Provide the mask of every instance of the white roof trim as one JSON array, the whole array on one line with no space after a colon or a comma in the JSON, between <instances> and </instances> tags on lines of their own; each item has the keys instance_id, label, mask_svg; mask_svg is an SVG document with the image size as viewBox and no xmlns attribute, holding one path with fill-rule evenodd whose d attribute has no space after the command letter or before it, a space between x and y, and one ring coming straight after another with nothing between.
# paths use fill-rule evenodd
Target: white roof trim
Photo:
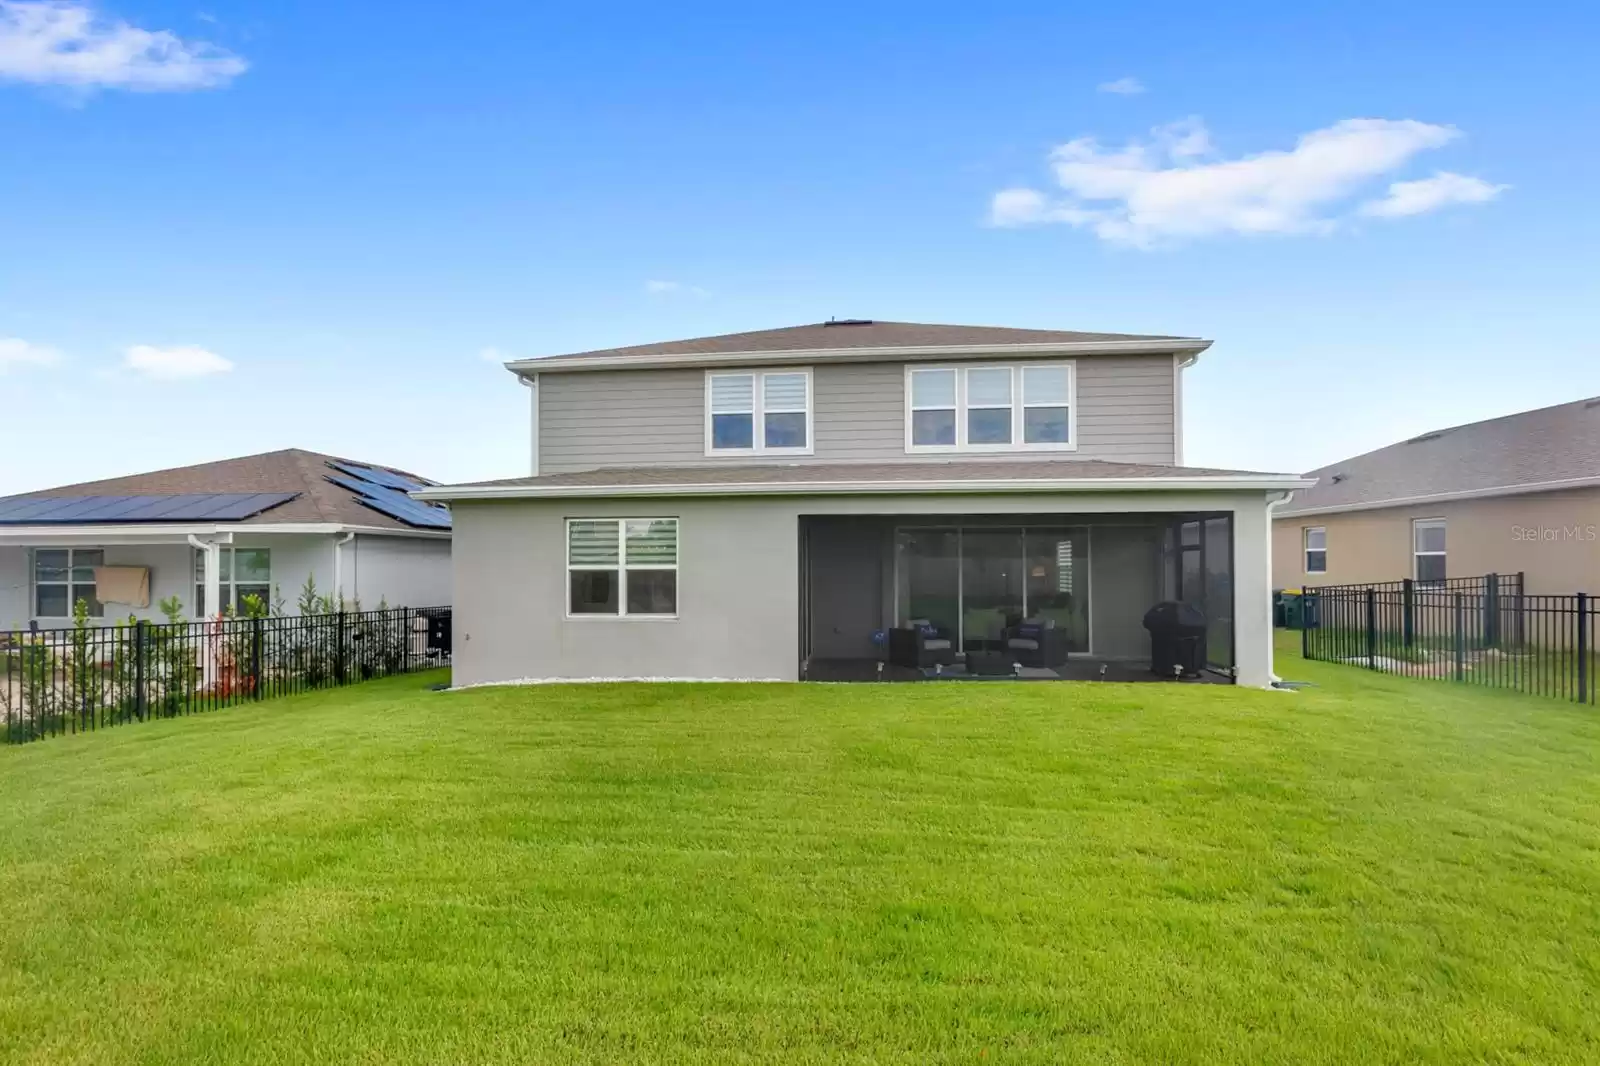
<instances>
[{"instance_id":1,"label":"white roof trim","mask_svg":"<svg viewBox=\"0 0 1600 1066\"><path fill-rule=\"evenodd\" d=\"M1223 491L1279 491L1304 487L1315 483L1295 475L1222 476L1044 479L899 480L865 481L574 485L523 485L439 486L411 493L421 500L489 500L493 499L764 495L883 495L1160 491L1202 490Z\"/></svg>"},{"instance_id":2,"label":"white roof trim","mask_svg":"<svg viewBox=\"0 0 1600 1066\"><path fill-rule=\"evenodd\" d=\"M1353 503L1281 511L1274 517L1285 518L1383 509L1403 506L1526 494L1592 487L1600 487L1600 476L1579 478L1419 495Z\"/></svg>"},{"instance_id":3,"label":"white roof trim","mask_svg":"<svg viewBox=\"0 0 1600 1066\"><path fill-rule=\"evenodd\" d=\"M557 355L505 362L505 368L516 373L735 365L770 364L943 360L973 356L1153 354L1186 353L1196 356L1211 346L1212 341L1192 338L999 344L866 347L665 354L592 354Z\"/></svg>"},{"instance_id":4,"label":"white roof trim","mask_svg":"<svg viewBox=\"0 0 1600 1066\"><path fill-rule=\"evenodd\" d=\"M31 545L50 540L81 542L165 543L171 542L185 543L188 536L251 535L336 535L349 532L358 534L446 539L452 535L449 531L401 529L328 523L106 523L89 525L47 524L0 526L0 543L22 542Z\"/></svg>"}]
</instances>

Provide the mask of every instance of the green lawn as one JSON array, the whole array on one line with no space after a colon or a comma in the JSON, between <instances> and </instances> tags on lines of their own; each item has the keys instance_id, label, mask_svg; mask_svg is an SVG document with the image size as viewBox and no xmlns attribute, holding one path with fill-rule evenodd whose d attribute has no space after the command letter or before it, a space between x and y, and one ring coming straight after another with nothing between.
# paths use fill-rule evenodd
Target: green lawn
<instances>
[{"instance_id":1,"label":"green lawn","mask_svg":"<svg viewBox=\"0 0 1600 1066\"><path fill-rule=\"evenodd\" d=\"M1022 1062L1161 1063L1594 1062L1600 1048L1600 714L1571 705L1285 658L1279 669L1318 686L1296 694L1163 685L573 686L431 693L419 676L0 751L0 1060L33 1063Z\"/></svg>"}]
</instances>

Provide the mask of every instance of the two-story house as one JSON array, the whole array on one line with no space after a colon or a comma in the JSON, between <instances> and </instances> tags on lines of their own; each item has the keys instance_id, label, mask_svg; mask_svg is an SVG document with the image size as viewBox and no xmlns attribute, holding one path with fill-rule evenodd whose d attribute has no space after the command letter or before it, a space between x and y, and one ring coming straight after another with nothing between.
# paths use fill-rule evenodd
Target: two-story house
<instances>
[{"instance_id":1,"label":"two-story house","mask_svg":"<svg viewBox=\"0 0 1600 1066\"><path fill-rule=\"evenodd\" d=\"M1174 598L1202 608L1207 619L1206 661L1216 675L1259 687L1272 681L1269 585L1272 505L1306 482L1293 475L1182 467L1182 376L1211 342L1190 338L850 320L516 361L507 365L531 391L532 477L425 489L417 498L451 503L454 514L456 683L570 678L784 679L870 677L897 629L936 649L934 671L1012 656L1019 633L1061 651L1032 675L1080 676L1096 662L1139 663L1151 655L1142 616L1155 603Z\"/></svg>"}]
</instances>

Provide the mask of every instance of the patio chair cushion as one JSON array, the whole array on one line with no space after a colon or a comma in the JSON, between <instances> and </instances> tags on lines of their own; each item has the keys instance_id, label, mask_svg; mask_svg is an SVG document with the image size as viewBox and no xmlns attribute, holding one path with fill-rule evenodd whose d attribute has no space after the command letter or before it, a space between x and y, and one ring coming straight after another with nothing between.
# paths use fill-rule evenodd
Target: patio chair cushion
<instances>
[{"instance_id":1,"label":"patio chair cushion","mask_svg":"<svg viewBox=\"0 0 1600 1066\"><path fill-rule=\"evenodd\" d=\"M951 646L951 641L947 639L937 638L935 639L924 639L923 643L923 647L928 650L948 650Z\"/></svg>"},{"instance_id":2,"label":"patio chair cushion","mask_svg":"<svg viewBox=\"0 0 1600 1066\"><path fill-rule=\"evenodd\" d=\"M1039 640L1025 637L1012 637L1007 642L1008 647L1015 649L1027 650L1031 650L1035 651L1039 649Z\"/></svg>"}]
</instances>

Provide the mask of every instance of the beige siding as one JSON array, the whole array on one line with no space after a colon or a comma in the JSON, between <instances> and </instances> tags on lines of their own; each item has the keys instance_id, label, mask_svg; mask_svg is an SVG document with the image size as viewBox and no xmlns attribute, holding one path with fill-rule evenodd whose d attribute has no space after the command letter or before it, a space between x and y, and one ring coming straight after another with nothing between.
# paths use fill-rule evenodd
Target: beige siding
<instances>
[{"instance_id":1,"label":"beige siding","mask_svg":"<svg viewBox=\"0 0 1600 1066\"><path fill-rule=\"evenodd\" d=\"M897 363L823 365L813 369L815 447L813 456L709 458L704 454L704 372L700 369L615 371L540 375L540 473L557 473L608 466L745 462L886 461L911 458L904 449L904 365ZM1164 355L1078 358L1078 449L1061 457L1152 463L1175 462L1173 358Z\"/></svg>"},{"instance_id":2,"label":"beige siding","mask_svg":"<svg viewBox=\"0 0 1600 1066\"><path fill-rule=\"evenodd\" d=\"M1444 518L1447 524L1447 574L1453 576L1524 572L1530 594L1600 593L1600 489L1585 489L1311 516L1287 516L1274 522L1273 579L1275 587L1368 583L1403 579L1412 575L1411 524L1415 519ZM1318 526L1327 530L1327 573L1308 575L1304 572L1303 529Z\"/></svg>"}]
</instances>

